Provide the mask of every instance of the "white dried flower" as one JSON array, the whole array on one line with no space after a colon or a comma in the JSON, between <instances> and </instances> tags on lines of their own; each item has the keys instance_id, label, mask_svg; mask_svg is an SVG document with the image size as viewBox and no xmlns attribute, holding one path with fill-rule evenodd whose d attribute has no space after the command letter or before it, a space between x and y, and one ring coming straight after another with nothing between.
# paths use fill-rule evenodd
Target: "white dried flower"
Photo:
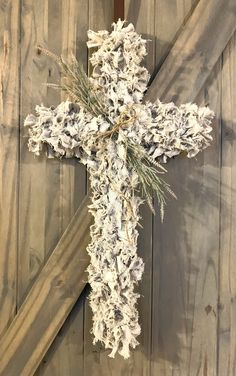
<instances>
[{"instance_id":1,"label":"white dried flower","mask_svg":"<svg viewBox=\"0 0 236 376\"><path fill-rule=\"evenodd\" d=\"M140 35L136 33L132 24L125 25L125 21L119 21L113 25L114 30L109 34L103 35L103 41L97 51L92 54L90 61L94 68L92 73L91 82L93 86L98 92L106 95L107 101L110 106L110 116L113 117L119 114L119 110L122 105L132 103L141 103L144 91L146 90L149 77L147 69L139 65L146 54L146 40L142 39ZM101 32L95 33L88 32L88 36L90 40L87 47L94 46L94 41L100 38Z\"/></svg>"}]
</instances>

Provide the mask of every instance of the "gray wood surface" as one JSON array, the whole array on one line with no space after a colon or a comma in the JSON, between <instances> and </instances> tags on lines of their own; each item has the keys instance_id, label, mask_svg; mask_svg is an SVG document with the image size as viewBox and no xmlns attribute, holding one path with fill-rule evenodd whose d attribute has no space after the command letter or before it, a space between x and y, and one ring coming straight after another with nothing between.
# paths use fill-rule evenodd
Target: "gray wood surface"
<instances>
[{"instance_id":1,"label":"gray wood surface","mask_svg":"<svg viewBox=\"0 0 236 376\"><path fill-rule=\"evenodd\" d=\"M195 245L195 238L191 231L192 227L196 228L196 234L201 233L203 245L208 239L208 228L204 232L204 227L198 223L203 218L207 219L205 210L201 212L202 207L207 208L209 216L216 214L211 224L213 229L220 222L217 214L218 204L215 199L216 209L208 208L203 200L199 207L199 196L198 191L191 195L186 188L194 178L197 170L199 175L217 177L219 171L212 166L207 168L202 156L198 157L198 162L181 159L181 167L179 159L168 163L168 174L172 187L175 187L178 198L177 202L171 203L167 210L164 225L160 224L159 217L154 217L153 246L153 278L152 321L152 357L151 374L180 375L193 374L197 368L200 373L215 374L216 370L216 346L209 345L204 337L206 328L202 325L204 318L203 311L209 306L216 312L217 292L216 283L211 277L209 271L204 269L209 260L209 252L200 254L203 269L200 272L200 278L195 276L194 269L198 257L199 247ZM166 40L166 48L164 48L162 37L166 28L157 27L157 46L157 52L169 49L170 43ZM209 316L209 323L208 330L210 339L215 338L214 342L216 345L216 335L217 325L215 317ZM219 148L217 142L209 159L218 167L218 154ZM215 84L211 90L213 97L209 104L215 109L218 103L215 99L218 88ZM199 280L203 282L201 287L205 292L207 304L198 298ZM207 93L210 89L206 87L204 93L207 97L196 98L198 104L203 104L209 101ZM216 248L213 246L212 255L214 271L218 268ZM209 184L203 178L202 185L217 192L217 185L213 183ZM164 14L170 12L173 3L164 2L161 6L162 11L166 7ZM196 212L190 226L188 215L184 211L189 207L190 211ZM172 35L181 21L176 17L172 24ZM186 90L182 89L179 95L187 100ZM211 246L219 243L217 235L212 241ZM191 4L186 4L186 13L191 12ZM157 85L157 94L162 95L163 85L160 90ZM157 58L157 66L162 57L158 53ZM173 99L167 89L168 99ZM220 123L215 123L216 129L219 129ZM177 79L173 84L182 84ZM196 322L199 327L196 335ZM180 8L180 4L176 5L176 9ZM170 236L170 229L174 230ZM164 75L167 77L167 70ZM206 245L203 249L207 249Z\"/></svg>"},{"instance_id":2,"label":"gray wood surface","mask_svg":"<svg viewBox=\"0 0 236 376\"><path fill-rule=\"evenodd\" d=\"M153 306L152 345L153 353L152 374L175 375L217 375L217 326L218 315L217 311L218 291L219 218L220 136L221 125L220 120L220 73L221 65L219 61L204 88L196 100L198 104L208 103L217 112L214 121L214 144L195 159L190 160L183 157L177 158L168 163L168 179L177 196L177 200L168 205L164 223L160 224L159 219L155 216L154 229L154 239L155 249L153 259L154 270L153 279Z\"/></svg>"},{"instance_id":3,"label":"gray wood surface","mask_svg":"<svg viewBox=\"0 0 236 376\"><path fill-rule=\"evenodd\" d=\"M83 64L86 70L87 64L87 50L86 46L88 23L88 7L89 5L87 0L70 0L68 1L56 1L54 5L51 1L48 1L51 11L51 18L55 19L54 32L58 29L60 33L56 32L55 36L51 35L46 45L50 50L54 51L58 54L62 54L65 58L69 59L72 52ZM48 376L62 376L66 374L72 376L83 372L83 318L85 293L82 293L80 301L76 303L68 318L66 323L54 341L50 349L41 364L37 376L41 375ZM61 220L57 229L52 224L49 231L54 235L56 230L58 240L72 218L75 211L79 206L85 195L86 189L86 172L85 167L80 164L75 160L68 160L63 163L59 162L59 170L58 177L59 183L57 188L59 192L59 196L55 208L58 211L53 215ZM50 94L49 101L58 103L58 99L55 96L55 91L51 89ZM52 69L52 73L48 80L55 82L57 72ZM49 196L53 196L53 187L50 187ZM57 9L57 13L53 16L53 9ZM62 94L61 99L67 99ZM50 252L50 244L47 248Z\"/></svg>"},{"instance_id":4,"label":"gray wood surface","mask_svg":"<svg viewBox=\"0 0 236 376\"><path fill-rule=\"evenodd\" d=\"M235 0L200 1L188 0L125 0L125 17L134 23L138 31L151 41L148 45L148 55L145 63L151 71L160 71L153 85L152 98L160 97L165 100L196 100L198 104L209 103L216 114L213 146L195 160L188 160L181 157L168 163L168 179L178 197L177 201L170 199L164 224L160 224L158 216L153 218L146 207L142 208L144 229L140 231L139 252L145 262L145 274L139 290L143 296L139 303L140 320L143 329L139 346L127 362L120 357L110 360L102 347L92 345L91 329L91 312L86 299L89 289L85 290L66 321L37 371L36 376L118 375L235 376L235 247L234 222L235 192L235 130L235 34L225 47L235 26ZM66 56L73 50L86 66L87 56L85 42L87 28L109 28L113 15L112 0L74 0L25 0L21 2L0 1L0 56L1 88L0 95L1 135L0 162L2 175L1 184L1 225L0 293L1 331L7 327L23 301L27 292L47 259L70 221L86 192L87 180L85 170L73 161L61 162L32 157L27 149L22 124L23 117L38 103L57 104L60 96L40 83L59 80L58 69L47 58L37 53L35 47L38 43ZM21 33L21 54L18 42ZM188 26L188 16L194 21ZM18 147L20 151L20 165L17 153ZM47 313L53 315L52 306Z\"/></svg>"},{"instance_id":5,"label":"gray wood surface","mask_svg":"<svg viewBox=\"0 0 236 376\"><path fill-rule=\"evenodd\" d=\"M222 82L221 109L222 107L221 118L222 127L221 182L220 233L219 272L219 305L218 346L219 350L218 369L219 375L231 376L236 374L236 270L236 234L235 230L236 222L236 110L235 106L236 100L236 35L235 33L225 50L222 57L222 71L221 78Z\"/></svg>"},{"instance_id":6,"label":"gray wood surface","mask_svg":"<svg viewBox=\"0 0 236 376\"><path fill-rule=\"evenodd\" d=\"M5 1L0 3L0 109L0 247L1 251L0 256L0 335L5 331L15 314L17 301L16 297L17 293L17 258L18 236L18 194L19 182L18 178L19 156L19 101L20 97L19 92L20 79L19 70L19 61L20 51L18 41L19 40L20 2L16 0L13 7L13 1Z\"/></svg>"},{"instance_id":7,"label":"gray wood surface","mask_svg":"<svg viewBox=\"0 0 236 376\"><path fill-rule=\"evenodd\" d=\"M0 342L0 372L1 376L19 375L24 376L28 376L33 375L44 355L72 309L75 302L80 295L86 283L86 269L89 262L89 258L85 251L90 239L88 228L92 223L92 215L88 214L87 207L90 201L86 198L74 216L72 221L44 266L29 293L12 323ZM80 230L78 236L78 225Z\"/></svg>"},{"instance_id":8,"label":"gray wood surface","mask_svg":"<svg viewBox=\"0 0 236 376\"><path fill-rule=\"evenodd\" d=\"M195 95L198 94L222 52L222 45L226 46L235 29L236 9L236 0L201 0L196 6L189 20L183 25L183 29L178 37L170 53L161 68L158 75L148 93L149 99L155 100L157 88L162 92L161 99L167 101L171 99L179 104L181 94L181 101L191 101L195 99ZM176 86L176 80L181 76L181 82L180 86Z\"/></svg>"}]
</instances>

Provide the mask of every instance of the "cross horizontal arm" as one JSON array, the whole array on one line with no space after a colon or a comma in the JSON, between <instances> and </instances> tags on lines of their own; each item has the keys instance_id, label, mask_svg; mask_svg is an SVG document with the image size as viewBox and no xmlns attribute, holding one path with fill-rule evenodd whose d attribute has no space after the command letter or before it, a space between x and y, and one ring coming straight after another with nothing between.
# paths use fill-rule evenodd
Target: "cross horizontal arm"
<instances>
[{"instance_id":1,"label":"cross horizontal arm","mask_svg":"<svg viewBox=\"0 0 236 376\"><path fill-rule=\"evenodd\" d=\"M86 198L74 216L71 222L39 275L11 325L3 337L0 342L0 372L1 376L19 375L24 376L29 376L33 375L50 345L55 337L82 291L87 281L87 276L85 271L89 263L89 258L86 252L86 248L89 242L89 228L92 222L92 216L88 213L87 206L90 200Z\"/></svg>"},{"instance_id":2,"label":"cross horizontal arm","mask_svg":"<svg viewBox=\"0 0 236 376\"><path fill-rule=\"evenodd\" d=\"M207 107L199 107L195 104L190 103L184 104L178 107L172 102L168 103L163 103L158 100L155 104L148 103L145 107L137 108L136 114L137 118L135 120L131 130L127 129L128 137L141 144L151 159L157 161L166 162L168 158L176 156L183 152L190 158L195 156L209 145L212 138L210 134L212 130L211 121L214 116L214 112Z\"/></svg>"}]
</instances>

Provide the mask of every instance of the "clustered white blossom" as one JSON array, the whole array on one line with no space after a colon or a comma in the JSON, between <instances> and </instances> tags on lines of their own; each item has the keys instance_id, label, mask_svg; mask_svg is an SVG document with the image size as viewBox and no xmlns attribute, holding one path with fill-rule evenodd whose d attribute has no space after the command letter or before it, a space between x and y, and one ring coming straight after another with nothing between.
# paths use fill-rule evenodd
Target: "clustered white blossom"
<instances>
[{"instance_id":1,"label":"clustered white blossom","mask_svg":"<svg viewBox=\"0 0 236 376\"><path fill-rule=\"evenodd\" d=\"M102 31L96 32L92 31L88 31L88 47L97 47L98 49L91 57L90 61L93 66L93 73L90 79L94 89L105 98L112 121L123 110L122 106L137 103L141 103L149 78L149 74L146 68L141 66L140 64L146 54L146 40L142 39L135 31L134 26L131 24L124 26L124 22L119 20L118 22L113 24L113 30L110 34L108 31Z\"/></svg>"},{"instance_id":2,"label":"clustered white blossom","mask_svg":"<svg viewBox=\"0 0 236 376\"><path fill-rule=\"evenodd\" d=\"M145 150L147 154L155 160L166 162L168 158L174 157L182 152L186 152L189 158L194 157L202 150L207 147L212 139L210 134L212 127L210 126L213 113L208 107L199 107L195 104L190 103L181 105L178 107L173 103L161 103L158 99L154 104L150 103L135 105L132 106L132 110L130 115L134 119L132 127L127 128L124 132L126 136L142 146Z\"/></svg>"},{"instance_id":3,"label":"clustered white blossom","mask_svg":"<svg viewBox=\"0 0 236 376\"><path fill-rule=\"evenodd\" d=\"M178 107L171 103L163 104L158 99L156 103L142 103L144 93L147 88L149 75L146 69L140 65L146 53L146 42L136 33L132 24L126 25L120 20L113 25L113 31L88 32L88 47L97 47L90 60L94 68L90 80L93 88L102 99L108 109L107 120L102 116L95 117L76 104L67 101L54 108L36 107L36 116L29 114L24 123L29 127L29 149L38 156L45 147L50 157L76 157L87 166L90 176L92 195L92 203L89 208L94 217L94 223L91 227L91 242L87 249L91 259L88 269L89 279L92 289L90 296L90 303L93 313L93 327L94 343L100 341L108 348L112 350L110 356L114 357L117 351L125 358L129 357L130 349L138 344L137 337L140 333L136 303L139 296L134 290L143 273L144 263L137 253L137 243L140 199L135 190L139 182L138 175L127 163L127 151L126 142L127 138L140 146L145 153L155 160L166 162L167 158L175 156L184 151L189 157L193 157L200 151L207 147L212 139L210 135L211 129L210 122L214 113L206 107L198 107L194 104L186 104ZM101 137L101 133L108 131L119 121L123 113L131 120L125 127L120 127L117 137Z\"/></svg>"}]
</instances>

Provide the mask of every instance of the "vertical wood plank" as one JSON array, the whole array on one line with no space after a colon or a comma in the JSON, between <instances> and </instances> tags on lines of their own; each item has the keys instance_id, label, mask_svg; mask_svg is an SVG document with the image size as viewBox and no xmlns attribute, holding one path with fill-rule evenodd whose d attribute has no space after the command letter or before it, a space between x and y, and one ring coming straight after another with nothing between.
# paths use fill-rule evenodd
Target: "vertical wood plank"
<instances>
[{"instance_id":1,"label":"vertical wood plank","mask_svg":"<svg viewBox=\"0 0 236 376\"><path fill-rule=\"evenodd\" d=\"M65 375L72 376L83 374L83 318L84 294L82 294L56 339L48 352L40 367L40 375L47 376L61 376ZM61 22L59 25L60 30L58 42L58 54L62 54L69 61L72 52L87 68L87 50L86 46L88 23L88 3L84 0L63 0L60 2L60 11L59 18ZM59 190L59 232L62 234L85 195L86 189L86 172L84 166L80 165L77 160L64 160L60 162L59 171L59 177L60 181ZM52 34L48 43L52 45L51 49L55 50L53 47L54 35ZM48 192L50 198L52 198L52 193ZM67 99L62 94L62 100ZM55 14L54 17L59 17Z\"/></svg>"},{"instance_id":2,"label":"vertical wood plank","mask_svg":"<svg viewBox=\"0 0 236 376\"><path fill-rule=\"evenodd\" d=\"M168 179L178 198L177 201L170 200L167 207L164 224L160 224L156 216L154 225L153 286L153 307L152 374L171 375L216 375L217 351L217 316L219 217L220 133L220 105L221 95L220 72L221 66L220 61L212 73L205 88L195 101L200 104L208 103L216 112L216 118L214 122L214 142L212 146L194 160L190 160L180 157L170 161L167 166L168 172Z\"/></svg>"},{"instance_id":3,"label":"vertical wood plank","mask_svg":"<svg viewBox=\"0 0 236 376\"><path fill-rule=\"evenodd\" d=\"M166 211L166 217L163 225L155 223L154 239L155 247L153 266L154 270L153 299L153 362L152 373L166 375L216 375L217 353L217 323L218 275L219 218L220 130L220 71L221 67L219 63L212 74L208 85L198 99L196 103L203 104L209 101L210 105L216 112L216 118L214 122L214 144L195 160L177 159L168 163L168 179L178 198L177 202L171 202Z\"/></svg>"},{"instance_id":4,"label":"vertical wood plank","mask_svg":"<svg viewBox=\"0 0 236 376\"><path fill-rule=\"evenodd\" d=\"M218 315L218 288L219 280L218 276L219 260L219 243L220 221L220 171L221 157L220 153L221 149L221 108L220 104L222 95L221 88L221 68L222 70L221 57L212 72L204 88L196 100L201 105L208 103L215 112L216 116L213 122L213 143L202 155L202 186L197 192L197 184L195 188L200 212L197 219L201 224L198 233L196 227L196 239L193 245L198 243L201 247L199 254L200 258L197 264L199 271L196 281L196 285L189 285L189 292L193 286L192 295L194 298L192 314L192 327L187 335L190 339L190 332L192 337L189 358L189 372L194 374L194 370L199 370L199 373L211 375L213 376L217 374L217 337ZM196 171L196 180L197 178L198 168Z\"/></svg>"},{"instance_id":5,"label":"vertical wood plank","mask_svg":"<svg viewBox=\"0 0 236 376\"><path fill-rule=\"evenodd\" d=\"M169 162L167 166L169 181L178 198L177 202L169 201L166 211L166 217L162 226L155 217L153 237L154 248L153 265L153 305L152 374L173 375L192 375L199 374L215 375L216 369L217 284L218 250L218 238L219 220L218 216L219 204L219 189L217 181L219 173L219 143L218 130L221 121L215 121L215 144L203 155L198 156L197 161L178 158ZM181 26L197 3L193 1L158 1L156 8L156 65L157 69L161 66ZM209 101L213 109L219 108L220 97L216 94L219 87L219 64L213 75L208 88L198 97L198 103L205 103Z\"/></svg>"},{"instance_id":6,"label":"vertical wood plank","mask_svg":"<svg viewBox=\"0 0 236 376\"><path fill-rule=\"evenodd\" d=\"M18 212L18 171L19 155L18 151L19 145L19 84L20 80L19 71L19 51L20 11L19 0L13 1L2 1L0 4L0 236L1 246L0 269L0 335L3 333L15 315L16 309L17 267L18 228L17 224Z\"/></svg>"},{"instance_id":7,"label":"vertical wood plank","mask_svg":"<svg viewBox=\"0 0 236 376\"><path fill-rule=\"evenodd\" d=\"M236 374L236 252L235 254L236 244L235 226L236 224L236 196L235 192L236 180L236 132L235 128L236 124L236 113L235 109L236 91L236 32L228 44L223 54L222 83L222 157L221 180L221 210L220 245L219 274L220 278L219 291L219 326L218 330L219 340L219 354L218 375L232 376Z\"/></svg>"},{"instance_id":8,"label":"vertical wood plank","mask_svg":"<svg viewBox=\"0 0 236 376\"><path fill-rule=\"evenodd\" d=\"M155 24L156 28L155 32L156 42L156 59L155 72L157 72L165 59L171 48L179 32L184 25L185 21L189 16L192 11L199 0L156 0L155 20Z\"/></svg>"},{"instance_id":9,"label":"vertical wood plank","mask_svg":"<svg viewBox=\"0 0 236 376\"><path fill-rule=\"evenodd\" d=\"M19 213L19 249L18 294L18 305L20 305L27 290L31 282L37 273L44 259L45 253L45 231L47 199L47 192L49 188L49 179L47 175L47 167L48 161L44 158L36 158L28 151L27 144L27 136L26 132L23 128L23 122L26 115L34 110L35 105L43 102L47 106L47 88L41 84L47 82L48 76L48 58L37 53L36 44L46 45L48 38L48 4L47 0L37 3L33 0L24 0L22 3L22 13L21 22L22 26L21 39L21 129L20 152L20 183L19 198L20 202ZM50 214L51 205L48 211Z\"/></svg>"},{"instance_id":10,"label":"vertical wood plank","mask_svg":"<svg viewBox=\"0 0 236 376\"><path fill-rule=\"evenodd\" d=\"M61 17L61 11L60 2L54 0L50 1L46 0L39 2L35 0L22 0L22 22L21 58L22 64L21 75L22 79L21 94L21 140L20 153L21 157L20 172L20 189L19 193L20 203L19 239L20 245L19 250L18 295L18 304L19 306L47 256L54 247L61 236L60 219L59 213L60 205L60 162L56 160L48 160L43 156L37 159L27 150L27 135L22 126L25 117L28 113L33 112L36 104L55 105L60 101L60 95L44 86L44 83L59 80L59 71L53 62L37 50L37 45L42 45L52 50L56 53L60 53L61 33L60 27ZM35 374L40 375L40 371Z\"/></svg>"},{"instance_id":11,"label":"vertical wood plank","mask_svg":"<svg viewBox=\"0 0 236 376\"><path fill-rule=\"evenodd\" d=\"M63 56L69 61L72 52L76 57L76 54L78 58L87 68L87 49L86 45L87 37L86 29L88 28L88 3L84 0L62 0L62 12L61 16L62 22L61 28L62 32L61 48ZM64 161L61 165L61 230L64 231L76 210L84 198L86 186L86 177L84 165L79 164L77 159Z\"/></svg>"}]
</instances>

